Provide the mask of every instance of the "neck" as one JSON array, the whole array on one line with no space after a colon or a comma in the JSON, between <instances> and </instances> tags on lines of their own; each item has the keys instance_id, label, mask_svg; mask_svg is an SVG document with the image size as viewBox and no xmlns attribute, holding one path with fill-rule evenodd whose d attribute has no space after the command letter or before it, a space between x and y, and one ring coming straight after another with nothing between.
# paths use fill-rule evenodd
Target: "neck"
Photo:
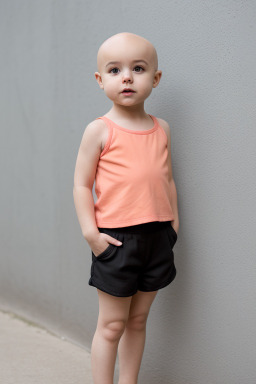
<instances>
[{"instance_id":1,"label":"neck","mask_svg":"<svg viewBox=\"0 0 256 384\"><path fill-rule=\"evenodd\" d=\"M125 106L119 105L114 103L112 108L110 109L109 113L112 117L125 119L136 120L142 119L148 116L144 109L144 101L143 103L133 106Z\"/></svg>"}]
</instances>

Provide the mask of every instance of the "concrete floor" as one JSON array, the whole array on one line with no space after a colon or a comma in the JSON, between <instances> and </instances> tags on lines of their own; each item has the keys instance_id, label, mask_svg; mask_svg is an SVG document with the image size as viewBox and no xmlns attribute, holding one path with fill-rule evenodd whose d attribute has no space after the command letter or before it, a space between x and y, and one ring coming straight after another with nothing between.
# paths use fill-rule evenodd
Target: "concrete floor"
<instances>
[{"instance_id":1,"label":"concrete floor","mask_svg":"<svg viewBox=\"0 0 256 384\"><path fill-rule=\"evenodd\" d=\"M55 336L43 329L24 321L14 314L7 312L0 311L0 384L93 384L90 365L90 354L82 348Z\"/></svg>"}]
</instances>

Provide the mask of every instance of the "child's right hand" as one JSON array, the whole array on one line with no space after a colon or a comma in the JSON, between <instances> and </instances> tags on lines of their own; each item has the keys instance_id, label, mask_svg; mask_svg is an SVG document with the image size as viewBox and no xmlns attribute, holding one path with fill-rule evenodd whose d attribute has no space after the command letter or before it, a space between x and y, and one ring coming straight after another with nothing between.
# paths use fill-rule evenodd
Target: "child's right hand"
<instances>
[{"instance_id":1,"label":"child's right hand","mask_svg":"<svg viewBox=\"0 0 256 384\"><path fill-rule=\"evenodd\" d=\"M90 247L92 251L96 257L106 250L110 243L111 244L118 246L119 246L123 243L118 240L107 234L99 232L98 234L93 237L94 238L89 240L91 241L88 241Z\"/></svg>"}]
</instances>

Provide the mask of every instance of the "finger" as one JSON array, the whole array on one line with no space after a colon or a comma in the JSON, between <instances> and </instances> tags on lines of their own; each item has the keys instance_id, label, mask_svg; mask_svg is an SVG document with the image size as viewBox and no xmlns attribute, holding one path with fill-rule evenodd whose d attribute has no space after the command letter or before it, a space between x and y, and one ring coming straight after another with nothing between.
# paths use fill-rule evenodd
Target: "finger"
<instances>
[{"instance_id":1,"label":"finger","mask_svg":"<svg viewBox=\"0 0 256 384\"><path fill-rule=\"evenodd\" d=\"M122 242L118 240L117 239L105 234L105 237L108 242L114 245L117 245L118 246L122 244Z\"/></svg>"}]
</instances>

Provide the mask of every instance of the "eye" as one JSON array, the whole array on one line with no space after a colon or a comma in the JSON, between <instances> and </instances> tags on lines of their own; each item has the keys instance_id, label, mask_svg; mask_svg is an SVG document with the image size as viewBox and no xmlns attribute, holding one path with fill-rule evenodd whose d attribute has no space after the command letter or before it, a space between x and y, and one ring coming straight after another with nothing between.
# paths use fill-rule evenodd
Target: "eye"
<instances>
[{"instance_id":1,"label":"eye","mask_svg":"<svg viewBox=\"0 0 256 384\"><path fill-rule=\"evenodd\" d=\"M134 68L135 72L140 72L144 70L141 66L137 66ZM136 70L137 69L139 70Z\"/></svg>"},{"instance_id":2,"label":"eye","mask_svg":"<svg viewBox=\"0 0 256 384\"><path fill-rule=\"evenodd\" d=\"M112 68L109 72L111 73L115 73L116 74L119 69L116 67Z\"/></svg>"}]
</instances>

